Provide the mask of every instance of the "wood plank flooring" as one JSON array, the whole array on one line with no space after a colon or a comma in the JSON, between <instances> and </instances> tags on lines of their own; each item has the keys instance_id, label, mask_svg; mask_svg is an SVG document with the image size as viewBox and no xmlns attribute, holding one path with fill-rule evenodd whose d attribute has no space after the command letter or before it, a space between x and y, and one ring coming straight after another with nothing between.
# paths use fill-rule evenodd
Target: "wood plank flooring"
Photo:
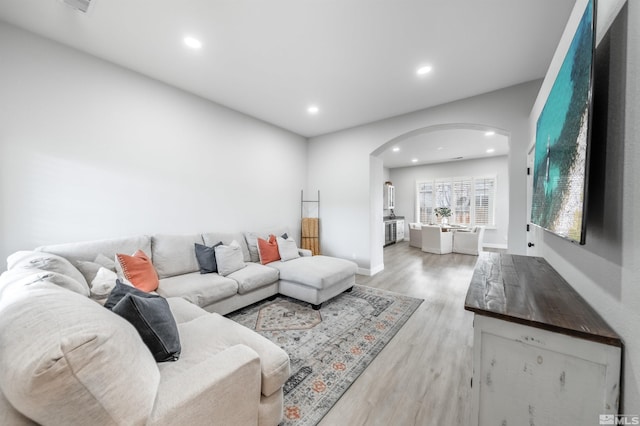
<instances>
[{"instance_id":1,"label":"wood plank flooring","mask_svg":"<svg viewBox=\"0 0 640 426\"><path fill-rule=\"evenodd\" d=\"M470 381L472 376L473 313L464 310L464 301L477 257L460 254L437 255L425 253L403 242L385 248L385 270L372 277L357 276L356 283L424 299L422 304L398 333L347 391L318 425L325 426L348 425L382 425L467 426L471 405Z\"/></svg>"}]
</instances>

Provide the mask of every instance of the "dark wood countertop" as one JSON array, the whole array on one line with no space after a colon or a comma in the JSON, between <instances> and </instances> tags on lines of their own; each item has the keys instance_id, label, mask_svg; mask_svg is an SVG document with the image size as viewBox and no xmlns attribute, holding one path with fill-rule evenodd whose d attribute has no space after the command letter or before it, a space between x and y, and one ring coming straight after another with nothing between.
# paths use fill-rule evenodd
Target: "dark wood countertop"
<instances>
[{"instance_id":1,"label":"dark wood countertop","mask_svg":"<svg viewBox=\"0 0 640 426\"><path fill-rule=\"evenodd\" d=\"M622 340L604 320L543 258L484 252L479 256L465 301L465 309L477 314L526 325L614 346L622 347Z\"/></svg>"}]
</instances>

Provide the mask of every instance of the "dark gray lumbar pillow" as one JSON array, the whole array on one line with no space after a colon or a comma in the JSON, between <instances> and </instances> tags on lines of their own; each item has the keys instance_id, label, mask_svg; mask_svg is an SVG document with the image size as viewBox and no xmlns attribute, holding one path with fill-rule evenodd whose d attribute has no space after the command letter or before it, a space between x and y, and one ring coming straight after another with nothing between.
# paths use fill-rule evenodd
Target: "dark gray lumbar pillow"
<instances>
[{"instance_id":1,"label":"dark gray lumbar pillow","mask_svg":"<svg viewBox=\"0 0 640 426\"><path fill-rule=\"evenodd\" d=\"M167 301L161 297L147 298L129 292L112 308L113 312L123 317L134 326L149 349L157 362L174 361L178 360L181 352L181 348L177 326Z\"/></svg>"},{"instance_id":2,"label":"dark gray lumbar pillow","mask_svg":"<svg viewBox=\"0 0 640 426\"><path fill-rule=\"evenodd\" d=\"M217 242L214 246L210 247L201 244L195 243L195 252L196 256L199 266L201 274L204 274L218 272L217 263L215 255L215 247L222 245L222 242Z\"/></svg>"},{"instance_id":3,"label":"dark gray lumbar pillow","mask_svg":"<svg viewBox=\"0 0 640 426\"><path fill-rule=\"evenodd\" d=\"M124 297L128 294L132 294L136 295L140 297L149 298L160 298L160 296L156 294L147 293L132 286L123 283L117 278L116 284L106 301L104 307L112 310L115 305Z\"/></svg>"}]
</instances>

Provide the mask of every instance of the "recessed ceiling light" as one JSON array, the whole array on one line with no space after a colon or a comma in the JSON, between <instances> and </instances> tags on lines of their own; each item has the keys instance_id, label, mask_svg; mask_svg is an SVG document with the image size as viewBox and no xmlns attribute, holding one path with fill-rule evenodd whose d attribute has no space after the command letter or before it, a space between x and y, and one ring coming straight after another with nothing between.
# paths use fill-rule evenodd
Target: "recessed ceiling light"
<instances>
[{"instance_id":1,"label":"recessed ceiling light","mask_svg":"<svg viewBox=\"0 0 640 426\"><path fill-rule=\"evenodd\" d=\"M199 49L203 46L202 45L201 41L195 38L190 36L186 36L183 40L186 46L187 46L193 49Z\"/></svg>"},{"instance_id":2,"label":"recessed ceiling light","mask_svg":"<svg viewBox=\"0 0 640 426\"><path fill-rule=\"evenodd\" d=\"M491 148L490 148L486 150L486 153L491 153L495 152L495 149Z\"/></svg>"},{"instance_id":3,"label":"recessed ceiling light","mask_svg":"<svg viewBox=\"0 0 640 426\"><path fill-rule=\"evenodd\" d=\"M493 136L495 135L495 131L487 131L486 133L485 131L485 136Z\"/></svg>"},{"instance_id":4,"label":"recessed ceiling light","mask_svg":"<svg viewBox=\"0 0 640 426\"><path fill-rule=\"evenodd\" d=\"M417 158L414 158L410 161L414 163L418 162L418 159Z\"/></svg>"},{"instance_id":5,"label":"recessed ceiling light","mask_svg":"<svg viewBox=\"0 0 640 426\"><path fill-rule=\"evenodd\" d=\"M400 151L400 148L399 147L395 147L391 150L394 152L396 152Z\"/></svg>"},{"instance_id":6,"label":"recessed ceiling light","mask_svg":"<svg viewBox=\"0 0 640 426\"><path fill-rule=\"evenodd\" d=\"M436 149L438 150L443 150L443 147L441 146Z\"/></svg>"},{"instance_id":7,"label":"recessed ceiling light","mask_svg":"<svg viewBox=\"0 0 640 426\"><path fill-rule=\"evenodd\" d=\"M309 114L317 114L319 112L319 108L315 105L312 105L308 107L307 110Z\"/></svg>"},{"instance_id":8,"label":"recessed ceiling light","mask_svg":"<svg viewBox=\"0 0 640 426\"><path fill-rule=\"evenodd\" d=\"M432 70L432 66L428 65L426 65L418 68L416 72L419 75L425 75L431 72Z\"/></svg>"}]
</instances>

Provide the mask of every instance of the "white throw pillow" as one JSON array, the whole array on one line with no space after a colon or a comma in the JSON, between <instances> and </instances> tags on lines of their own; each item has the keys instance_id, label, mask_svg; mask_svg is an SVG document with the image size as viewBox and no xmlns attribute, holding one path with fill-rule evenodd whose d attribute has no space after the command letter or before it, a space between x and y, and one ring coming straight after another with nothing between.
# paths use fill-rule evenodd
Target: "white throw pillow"
<instances>
[{"instance_id":1,"label":"white throw pillow","mask_svg":"<svg viewBox=\"0 0 640 426\"><path fill-rule=\"evenodd\" d=\"M218 271L218 274L222 276L226 276L245 267L244 258L240 245L234 239L228 246L224 245L214 247Z\"/></svg>"},{"instance_id":2,"label":"white throw pillow","mask_svg":"<svg viewBox=\"0 0 640 426\"><path fill-rule=\"evenodd\" d=\"M94 278L91 283L90 298L103 305L106 301L111 292L116 285L117 275L116 273L104 267L101 267Z\"/></svg>"},{"instance_id":3,"label":"white throw pillow","mask_svg":"<svg viewBox=\"0 0 640 426\"><path fill-rule=\"evenodd\" d=\"M280 254L281 261L286 261L294 259L300 257L296 243L294 239L290 237L287 240L281 237L277 237L276 242L277 240L278 250Z\"/></svg>"}]
</instances>

